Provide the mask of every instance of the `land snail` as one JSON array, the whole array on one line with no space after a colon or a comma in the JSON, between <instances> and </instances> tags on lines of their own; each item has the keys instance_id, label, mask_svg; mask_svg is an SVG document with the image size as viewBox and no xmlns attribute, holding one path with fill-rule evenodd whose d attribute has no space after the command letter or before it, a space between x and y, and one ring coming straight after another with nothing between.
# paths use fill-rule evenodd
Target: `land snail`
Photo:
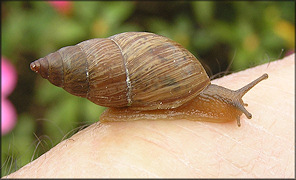
<instances>
[{"instance_id":1,"label":"land snail","mask_svg":"<svg viewBox=\"0 0 296 180\"><path fill-rule=\"evenodd\" d=\"M268 74L264 74L255 80L243 87L235 91L217 85L211 84L209 77L199 61L187 50L179 44L166 37L146 32L125 32L106 38L99 38L87 40L73 46L68 46L35 61L30 64L30 68L44 78L49 80L53 84L64 89L74 95L86 98L94 103L102 106L109 107L100 117L100 121L104 122L109 121L127 121L149 119L166 119L170 120L181 119L198 121L225 122L236 120L239 127L240 125L240 116L244 113L249 120L253 117L245 108L246 105L241 98L253 87L261 81L268 78Z\"/></svg>"}]
</instances>

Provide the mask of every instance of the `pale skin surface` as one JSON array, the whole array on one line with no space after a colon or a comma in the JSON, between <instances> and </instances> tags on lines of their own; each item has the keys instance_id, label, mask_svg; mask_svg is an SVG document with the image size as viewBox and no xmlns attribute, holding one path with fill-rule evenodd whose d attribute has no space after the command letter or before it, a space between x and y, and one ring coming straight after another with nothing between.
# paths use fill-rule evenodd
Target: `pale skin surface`
<instances>
[{"instance_id":1,"label":"pale skin surface","mask_svg":"<svg viewBox=\"0 0 296 180\"><path fill-rule=\"evenodd\" d=\"M248 104L247 110L252 113L253 119L248 119L242 114L241 119L241 127L238 127L235 121L228 123L212 123L181 120L169 121L164 120L102 123L98 122L79 132L68 139L60 143L43 155L14 173L10 174L8 178L31 178L78 177L82 178L117 177L174 177L187 178L191 177L200 178L251 178L255 177L262 178L295 178L295 164L294 160L295 148L294 130L295 124L294 116L295 104L294 75L295 71L295 54L286 58L229 75L213 81L213 84L221 85L231 89L237 89L257 78L264 73L268 73L269 78L261 82L243 97L244 102Z\"/></svg>"}]
</instances>

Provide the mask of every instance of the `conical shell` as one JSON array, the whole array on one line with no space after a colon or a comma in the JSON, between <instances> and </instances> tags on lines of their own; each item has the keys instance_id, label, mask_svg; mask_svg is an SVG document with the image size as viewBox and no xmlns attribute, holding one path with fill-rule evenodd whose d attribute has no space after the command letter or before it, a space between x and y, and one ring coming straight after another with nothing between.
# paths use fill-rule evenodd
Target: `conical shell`
<instances>
[{"instance_id":1,"label":"conical shell","mask_svg":"<svg viewBox=\"0 0 296 180\"><path fill-rule=\"evenodd\" d=\"M165 37L151 33L141 32L128 32L115 35L105 39L93 39L82 42L76 45L63 48L58 51L36 61L31 64L31 69L38 73L55 85L63 88L67 91L74 95L85 97L96 104L108 107L122 107L129 106L134 109L144 110L161 109L165 109L177 107L192 99L204 89L211 82L199 61L188 51L179 44Z\"/></svg>"}]
</instances>

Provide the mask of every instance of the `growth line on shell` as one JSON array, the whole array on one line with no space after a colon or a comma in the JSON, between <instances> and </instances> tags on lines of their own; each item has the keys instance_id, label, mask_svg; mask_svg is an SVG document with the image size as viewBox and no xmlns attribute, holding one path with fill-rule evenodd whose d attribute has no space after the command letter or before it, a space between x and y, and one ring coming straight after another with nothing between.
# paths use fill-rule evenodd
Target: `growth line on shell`
<instances>
[{"instance_id":1,"label":"growth line on shell","mask_svg":"<svg viewBox=\"0 0 296 180\"><path fill-rule=\"evenodd\" d=\"M90 86L89 75L89 71L88 66L89 68L87 57L88 56L84 53L85 57L86 68L84 69L86 69L86 73L87 85L88 89L86 94L86 98L90 97L89 96ZM83 50L81 46L79 45L81 44L77 44L79 48L81 51L81 52L85 52Z\"/></svg>"},{"instance_id":2,"label":"growth line on shell","mask_svg":"<svg viewBox=\"0 0 296 180\"><path fill-rule=\"evenodd\" d=\"M129 72L127 66L127 62L124 55L123 56L123 52L121 48L117 43L117 42L110 38L110 40L114 42L117 46L119 49L120 50L123 61L124 68L126 73L126 82L128 90L127 92L127 96L128 106L131 106L132 102L131 95L131 82L129 76Z\"/></svg>"},{"instance_id":3,"label":"growth line on shell","mask_svg":"<svg viewBox=\"0 0 296 180\"><path fill-rule=\"evenodd\" d=\"M62 67L63 71L62 83L60 84L62 84L61 87L64 88L65 76L65 70L64 61L62 61L62 62L63 69ZM57 54L59 55L61 59L63 59L61 54L59 50L57 51L58 53ZM48 79L49 77L49 72L48 74Z\"/></svg>"}]
</instances>

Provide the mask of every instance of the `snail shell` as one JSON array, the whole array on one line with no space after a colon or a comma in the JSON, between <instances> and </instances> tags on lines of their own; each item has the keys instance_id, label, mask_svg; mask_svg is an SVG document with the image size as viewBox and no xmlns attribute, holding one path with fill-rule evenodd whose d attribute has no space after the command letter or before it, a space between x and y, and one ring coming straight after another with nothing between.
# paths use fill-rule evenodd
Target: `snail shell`
<instances>
[{"instance_id":1,"label":"snail shell","mask_svg":"<svg viewBox=\"0 0 296 180\"><path fill-rule=\"evenodd\" d=\"M199 94L210 82L210 81L204 69L198 60L187 50L177 43L165 37L151 33L143 32L128 32L115 35L108 38L100 38L84 41L74 46L65 47L43 58L31 63L31 69L39 73L42 77L47 79L53 84L63 88L70 93L77 96L84 97L88 99L96 104L107 107L121 107L130 106L134 109L145 110L174 108L179 106L190 100Z\"/></svg>"}]
</instances>

